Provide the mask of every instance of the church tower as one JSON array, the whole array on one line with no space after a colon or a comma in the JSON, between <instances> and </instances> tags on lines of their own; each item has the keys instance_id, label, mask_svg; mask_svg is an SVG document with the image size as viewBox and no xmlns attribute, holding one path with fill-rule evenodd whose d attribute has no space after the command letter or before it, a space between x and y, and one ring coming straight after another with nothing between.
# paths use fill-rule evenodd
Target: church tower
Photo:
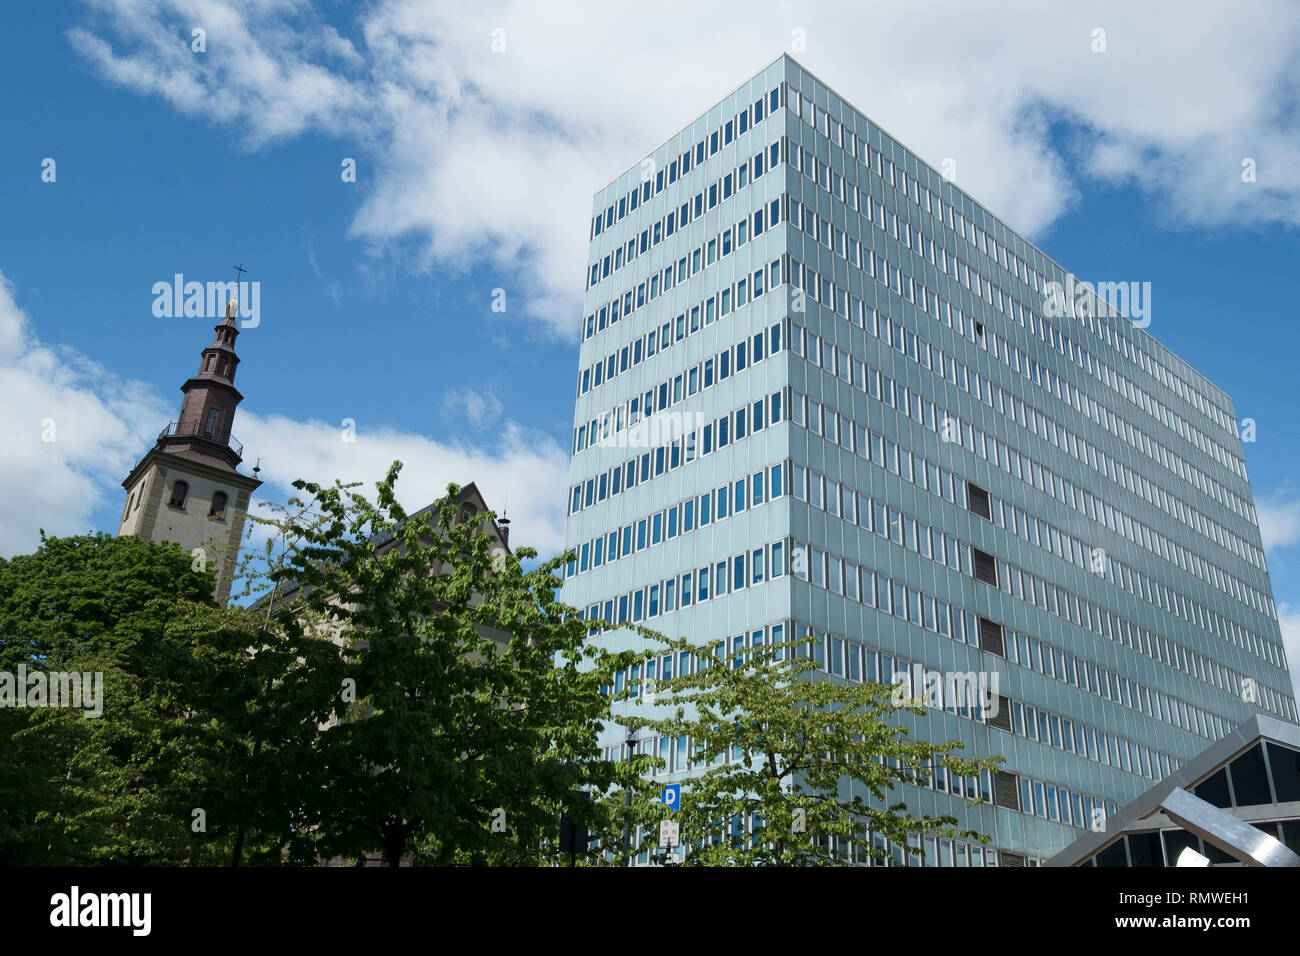
<instances>
[{"instance_id":1,"label":"church tower","mask_svg":"<svg viewBox=\"0 0 1300 956\"><path fill-rule=\"evenodd\" d=\"M163 429L155 443L122 483L128 495L117 534L177 543L216 575L215 597L223 607L228 600L251 493L262 483L254 477L241 474L236 467L242 460L242 447L231 435L232 419L242 396L233 383L239 359L235 351L237 302L232 299L227 305L225 317L215 328L214 342L203 350L199 372L181 386L184 397L178 419Z\"/></svg>"}]
</instances>

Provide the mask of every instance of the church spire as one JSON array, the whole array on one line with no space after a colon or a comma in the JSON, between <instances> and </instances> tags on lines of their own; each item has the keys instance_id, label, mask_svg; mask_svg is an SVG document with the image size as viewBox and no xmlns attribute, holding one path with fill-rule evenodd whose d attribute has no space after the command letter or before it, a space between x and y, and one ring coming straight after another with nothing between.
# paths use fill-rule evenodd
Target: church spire
<instances>
[{"instance_id":1,"label":"church spire","mask_svg":"<svg viewBox=\"0 0 1300 956\"><path fill-rule=\"evenodd\" d=\"M236 353L235 342L240 330L236 321L239 305L233 297L227 303L223 320L214 327L214 341L201 352L200 366L196 374L181 386L184 396L178 420L167 427L158 438L158 449L233 471L242 458L242 446L231 437L231 428L236 407L243 397L233 384L240 359Z\"/></svg>"},{"instance_id":2,"label":"church spire","mask_svg":"<svg viewBox=\"0 0 1300 956\"><path fill-rule=\"evenodd\" d=\"M215 572L214 598L223 606L229 597L251 496L261 484L256 471L251 477L239 471L243 448L231 434L232 419L243 395L233 386L239 359L234 346L239 333L237 290L225 307L224 317L214 328L212 343L202 350L199 370L180 387L184 395L178 418L163 429L155 443L122 483L127 495L117 534L177 543L194 559L196 569Z\"/></svg>"}]
</instances>

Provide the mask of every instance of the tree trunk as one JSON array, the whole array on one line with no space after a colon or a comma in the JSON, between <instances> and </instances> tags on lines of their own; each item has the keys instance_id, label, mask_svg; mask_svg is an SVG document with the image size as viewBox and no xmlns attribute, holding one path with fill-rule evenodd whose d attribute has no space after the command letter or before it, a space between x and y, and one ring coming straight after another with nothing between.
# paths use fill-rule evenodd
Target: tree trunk
<instances>
[{"instance_id":1,"label":"tree trunk","mask_svg":"<svg viewBox=\"0 0 1300 956\"><path fill-rule=\"evenodd\" d=\"M386 833L383 847L384 857L390 867L399 867L406 846L407 838L404 831L400 830Z\"/></svg>"}]
</instances>

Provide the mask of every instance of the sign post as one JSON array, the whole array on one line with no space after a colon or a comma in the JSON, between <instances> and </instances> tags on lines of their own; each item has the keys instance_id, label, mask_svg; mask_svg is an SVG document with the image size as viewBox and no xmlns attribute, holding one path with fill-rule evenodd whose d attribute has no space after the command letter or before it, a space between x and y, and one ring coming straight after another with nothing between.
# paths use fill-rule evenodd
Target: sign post
<instances>
[{"instance_id":1,"label":"sign post","mask_svg":"<svg viewBox=\"0 0 1300 956\"><path fill-rule=\"evenodd\" d=\"M659 838L659 848L665 850L663 865L676 865L681 862L674 849L680 845L680 823L676 820L666 819L660 821ZM677 811L680 807L681 791L681 784L666 785L661 796L662 803L671 811Z\"/></svg>"}]
</instances>

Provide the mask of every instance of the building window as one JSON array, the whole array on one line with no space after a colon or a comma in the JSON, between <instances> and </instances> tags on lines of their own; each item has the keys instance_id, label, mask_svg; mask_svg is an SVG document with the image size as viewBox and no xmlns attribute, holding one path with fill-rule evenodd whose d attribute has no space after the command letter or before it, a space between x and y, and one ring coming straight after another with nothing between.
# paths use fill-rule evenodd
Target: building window
<instances>
[{"instance_id":1,"label":"building window","mask_svg":"<svg viewBox=\"0 0 1300 956\"><path fill-rule=\"evenodd\" d=\"M1002 626L981 616L979 620L979 636L981 649L996 655L1005 657L1005 648Z\"/></svg>"},{"instance_id":2,"label":"building window","mask_svg":"<svg viewBox=\"0 0 1300 956\"><path fill-rule=\"evenodd\" d=\"M188 493L188 483L183 480L178 480L174 482L171 498L168 505L175 508L184 509Z\"/></svg>"},{"instance_id":3,"label":"building window","mask_svg":"<svg viewBox=\"0 0 1300 956\"><path fill-rule=\"evenodd\" d=\"M1003 730L1009 733L1013 733L1011 706L1011 700L1001 695L996 695L996 700L989 712L985 716L990 726ZM986 775L990 771L981 771L981 780L987 792ZM982 794L987 800L988 792Z\"/></svg>"},{"instance_id":4,"label":"building window","mask_svg":"<svg viewBox=\"0 0 1300 956\"><path fill-rule=\"evenodd\" d=\"M1024 785L1026 781L1018 780L1017 776L1009 772L997 770L994 774L993 785L995 806L1016 810L1022 810L1022 803L1019 790L1027 793L1027 786L1018 787L1018 783Z\"/></svg>"},{"instance_id":5,"label":"building window","mask_svg":"<svg viewBox=\"0 0 1300 956\"><path fill-rule=\"evenodd\" d=\"M992 520L992 516L989 495L987 491L973 484L968 482L967 487L968 504L971 511L987 520Z\"/></svg>"},{"instance_id":6,"label":"building window","mask_svg":"<svg viewBox=\"0 0 1300 956\"><path fill-rule=\"evenodd\" d=\"M214 493L209 513L209 518L213 520L224 520L227 503L227 493L220 491Z\"/></svg>"},{"instance_id":7,"label":"building window","mask_svg":"<svg viewBox=\"0 0 1300 956\"><path fill-rule=\"evenodd\" d=\"M972 547L972 553L975 578L997 588L996 562L992 555Z\"/></svg>"},{"instance_id":8,"label":"building window","mask_svg":"<svg viewBox=\"0 0 1300 956\"><path fill-rule=\"evenodd\" d=\"M204 432L205 436L210 437L214 436L215 434L220 414L219 410L215 409L210 409L207 413L204 425Z\"/></svg>"}]
</instances>

